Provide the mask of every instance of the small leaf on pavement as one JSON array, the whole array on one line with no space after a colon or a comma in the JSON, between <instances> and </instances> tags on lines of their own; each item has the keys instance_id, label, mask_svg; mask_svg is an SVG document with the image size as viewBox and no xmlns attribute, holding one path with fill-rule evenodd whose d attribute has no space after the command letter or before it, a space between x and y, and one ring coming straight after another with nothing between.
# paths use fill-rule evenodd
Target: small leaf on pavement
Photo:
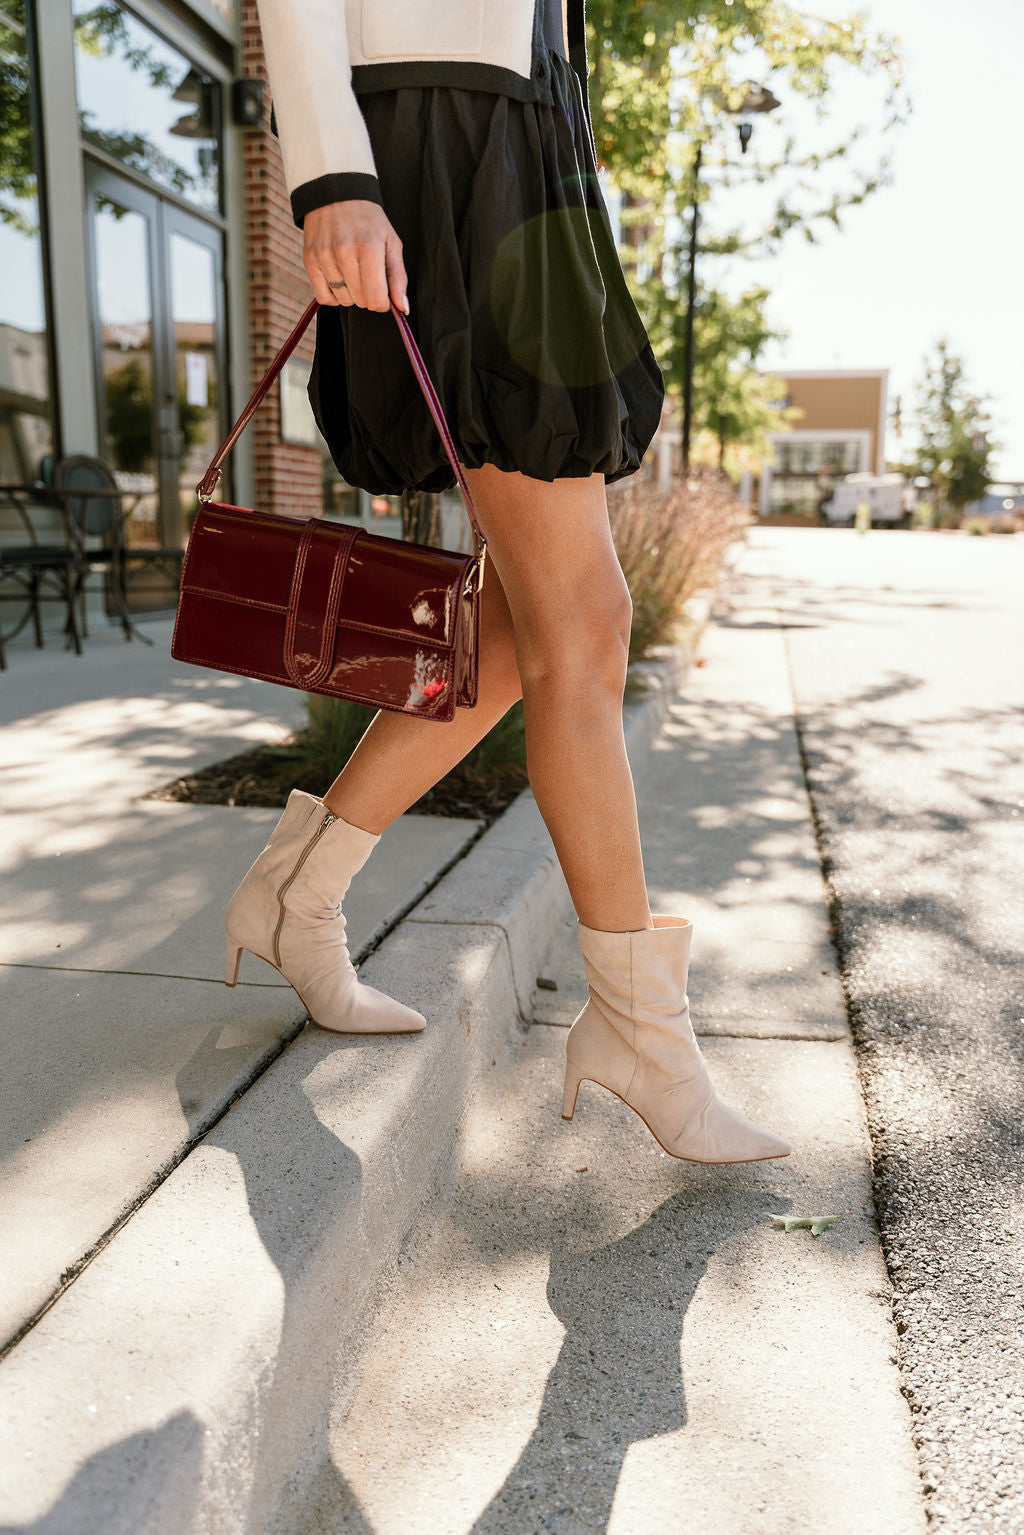
<instances>
[{"instance_id":1,"label":"small leaf on pavement","mask_svg":"<svg viewBox=\"0 0 1024 1535\"><path fill-rule=\"evenodd\" d=\"M832 1215L806 1216L779 1215L771 1214L766 1217L787 1232L808 1227L816 1238L837 1220L851 1213L847 1211Z\"/></svg>"}]
</instances>

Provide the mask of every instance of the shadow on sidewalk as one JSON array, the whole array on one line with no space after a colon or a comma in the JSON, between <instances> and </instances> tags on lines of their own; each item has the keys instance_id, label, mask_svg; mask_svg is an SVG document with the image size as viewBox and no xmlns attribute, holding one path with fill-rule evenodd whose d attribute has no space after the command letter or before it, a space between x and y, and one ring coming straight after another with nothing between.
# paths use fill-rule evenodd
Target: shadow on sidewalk
<instances>
[{"instance_id":1,"label":"shadow on sidewalk","mask_svg":"<svg viewBox=\"0 0 1024 1535\"><path fill-rule=\"evenodd\" d=\"M160 1528L153 1520L159 1506L172 1498L168 1494L168 1482L182 1489L182 1498L173 1500L175 1517L182 1532L193 1529L204 1447L204 1426L190 1411L179 1412L158 1428L138 1432L96 1453L82 1465L51 1509L30 1525L0 1525L0 1535L100 1535L100 1531L136 1532ZM148 1469L163 1466L168 1474L162 1484L139 1473L140 1465ZM110 1511L117 1509L117 1524L110 1523ZM39 1445L40 1458L46 1455L46 1445Z\"/></svg>"},{"instance_id":2,"label":"shadow on sidewalk","mask_svg":"<svg viewBox=\"0 0 1024 1535\"><path fill-rule=\"evenodd\" d=\"M263 1122L266 1142L228 1115L198 1145L216 1147L236 1158L244 1179L249 1212L261 1244L280 1275L283 1297L277 1341L257 1325L251 1329L254 1345L244 1383L230 1382L226 1400L231 1421L223 1421L217 1396L194 1411L185 1406L159 1427L131 1435L94 1453L80 1467L48 1511L32 1523L0 1527L0 1535L171 1535L190 1535L208 1527L214 1509L222 1508L225 1529L263 1535L285 1515L300 1525L312 1501L334 1513L344 1510L345 1530L371 1532L347 1483L331 1462L326 1440L339 1360L333 1349L316 1346L326 1319L358 1287L360 1254L353 1250L339 1263L337 1244L323 1239L325 1223L361 1230L362 1170L359 1155L321 1122L300 1081L279 1074ZM213 1030L176 1077L183 1113L192 1118L204 1081L218 1055L229 1061L245 1047L216 1048L219 1030ZM278 1158L263 1154L264 1143L290 1145L293 1155L290 1173L282 1177ZM246 1329L245 1293L238 1294L239 1327ZM323 1049L308 1052L311 1070L323 1059ZM186 1382L182 1387L194 1404L201 1399ZM330 1041L328 1050L359 1047ZM265 1307L268 1299L262 1292L254 1304Z\"/></svg>"},{"instance_id":3,"label":"shadow on sidewalk","mask_svg":"<svg viewBox=\"0 0 1024 1535\"><path fill-rule=\"evenodd\" d=\"M557 1530L562 1535L597 1535L607 1527L623 1463L632 1444L676 1432L687 1423L681 1344L685 1314L717 1248L761 1224L768 1209L781 1210L784 1202L766 1190L723 1201L713 1239L704 1220L694 1223L694 1190L683 1191L666 1200L626 1236L593 1251L571 1252L557 1244L552 1252L546 1299L567 1332L548 1379L536 1427L503 1486L472 1526L473 1535L507 1535L511 1531Z\"/></svg>"}]
</instances>

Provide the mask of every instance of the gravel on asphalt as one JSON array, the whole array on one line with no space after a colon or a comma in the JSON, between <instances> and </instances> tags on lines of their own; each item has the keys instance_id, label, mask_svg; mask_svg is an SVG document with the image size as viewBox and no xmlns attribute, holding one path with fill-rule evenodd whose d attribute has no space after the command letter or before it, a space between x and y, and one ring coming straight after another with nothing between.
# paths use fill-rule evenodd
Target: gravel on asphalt
<instances>
[{"instance_id":1,"label":"gravel on asphalt","mask_svg":"<svg viewBox=\"0 0 1024 1535\"><path fill-rule=\"evenodd\" d=\"M1024 778L1021 766L1024 718L1024 537L785 530L755 529L738 580L757 582L774 601L785 631L808 783L815 812L874 1146L875 1194L895 1299L905 1393L912 1409L930 1518L941 1530L1019 1535L1024 1525Z\"/></svg>"}]
</instances>

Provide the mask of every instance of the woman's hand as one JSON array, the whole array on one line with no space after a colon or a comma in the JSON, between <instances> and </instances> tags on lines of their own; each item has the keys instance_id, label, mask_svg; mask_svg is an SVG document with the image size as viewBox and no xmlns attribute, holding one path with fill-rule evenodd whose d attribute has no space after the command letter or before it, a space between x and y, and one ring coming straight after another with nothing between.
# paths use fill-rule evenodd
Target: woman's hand
<instances>
[{"instance_id":1,"label":"woman's hand","mask_svg":"<svg viewBox=\"0 0 1024 1535\"><path fill-rule=\"evenodd\" d=\"M303 261L316 298L324 305L356 306L387 312L391 300L404 313L408 313L407 289L408 281L402 257L402 243L380 206L370 201L352 199L324 205L306 214L303 223L304 240ZM341 281L345 286L332 288L329 284Z\"/></svg>"}]
</instances>

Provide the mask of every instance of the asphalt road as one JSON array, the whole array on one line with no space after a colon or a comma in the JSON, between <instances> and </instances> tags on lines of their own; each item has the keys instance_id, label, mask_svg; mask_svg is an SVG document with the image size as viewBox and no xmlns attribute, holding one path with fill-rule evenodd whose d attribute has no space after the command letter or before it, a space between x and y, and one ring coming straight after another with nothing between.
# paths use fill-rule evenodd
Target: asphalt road
<instances>
[{"instance_id":1,"label":"asphalt road","mask_svg":"<svg viewBox=\"0 0 1024 1535\"><path fill-rule=\"evenodd\" d=\"M735 578L772 596L785 633L808 780L827 878L874 1149L876 1202L895 1295L905 1393L911 1405L930 1517L938 1530L1021 1534L1024 1523L1024 535L980 538L957 534L757 528Z\"/></svg>"}]
</instances>

